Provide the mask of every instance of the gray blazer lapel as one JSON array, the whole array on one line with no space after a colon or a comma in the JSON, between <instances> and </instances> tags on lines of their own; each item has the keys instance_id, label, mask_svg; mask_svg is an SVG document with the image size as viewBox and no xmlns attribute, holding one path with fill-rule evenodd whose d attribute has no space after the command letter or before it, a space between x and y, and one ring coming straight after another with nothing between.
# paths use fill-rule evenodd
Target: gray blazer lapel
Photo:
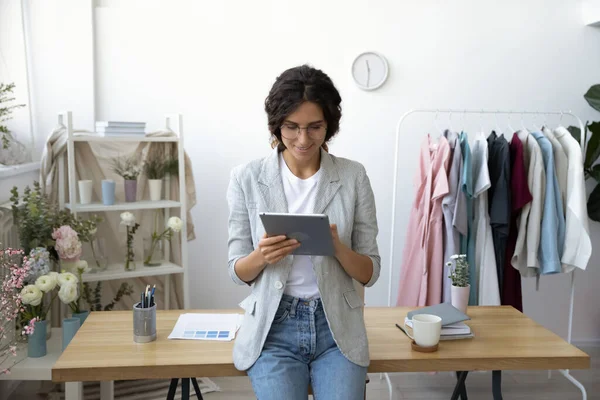
<instances>
[{"instance_id":1,"label":"gray blazer lapel","mask_svg":"<svg viewBox=\"0 0 600 400\"><path fill-rule=\"evenodd\" d=\"M288 213L288 207L282 181L280 174L279 161L279 153L276 147L272 152L270 156L266 158L262 166L258 179L259 186L263 202L265 209L260 211L268 212Z\"/></svg>"},{"instance_id":2,"label":"gray blazer lapel","mask_svg":"<svg viewBox=\"0 0 600 400\"><path fill-rule=\"evenodd\" d=\"M330 154L321 148L321 163L320 168L322 174L317 185L316 198L314 209L314 213L319 214L323 212L339 189L341 185L339 181L339 174Z\"/></svg>"}]
</instances>

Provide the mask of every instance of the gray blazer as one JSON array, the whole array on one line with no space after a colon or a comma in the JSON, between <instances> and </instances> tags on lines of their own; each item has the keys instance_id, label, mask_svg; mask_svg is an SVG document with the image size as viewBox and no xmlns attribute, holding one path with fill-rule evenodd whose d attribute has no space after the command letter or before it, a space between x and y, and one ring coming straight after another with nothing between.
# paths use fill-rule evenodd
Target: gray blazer
<instances>
[{"instance_id":1,"label":"gray blazer","mask_svg":"<svg viewBox=\"0 0 600 400\"><path fill-rule=\"evenodd\" d=\"M366 286L372 286L378 279L380 272L380 258L376 239L378 231L374 198L369 179L363 166L357 162L333 156L321 149L321 177L318 185L314 212L327 214L331 223L337 224L340 241L356 252L370 257L373 264L373 274ZM234 267L237 260L250 254L257 246L265 231L259 217L259 212L289 212L280 174L278 151L276 147L269 156L234 168L232 172L227 194L230 213L229 217L228 264L230 277L239 285L247 285L236 274ZM363 316L363 301L355 289L353 280L334 257L311 256L325 313L334 339L343 354L352 362L361 366L369 366L369 351ZM239 304L245 311L244 320L235 340L233 358L237 370L246 370L252 366L260 354L284 290L293 260L291 254L274 265L268 265L251 284L252 293Z\"/></svg>"}]
</instances>

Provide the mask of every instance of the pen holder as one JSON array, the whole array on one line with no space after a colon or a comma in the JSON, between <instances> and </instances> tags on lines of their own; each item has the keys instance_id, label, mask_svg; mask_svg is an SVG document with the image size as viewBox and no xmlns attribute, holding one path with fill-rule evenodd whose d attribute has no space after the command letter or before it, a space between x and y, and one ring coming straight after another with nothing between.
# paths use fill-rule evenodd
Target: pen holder
<instances>
[{"instance_id":1,"label":"pen holder","mask_svg":"<svg viewBox=\"0 0 600 400\"><path fill-rule=\"evenodd\" d=\"M137 302L133 307L133 331L134 342L139 343L148 343L156 340L156 304L148 308L141 308L141 303Z\"/></svg>"}]
</instances>

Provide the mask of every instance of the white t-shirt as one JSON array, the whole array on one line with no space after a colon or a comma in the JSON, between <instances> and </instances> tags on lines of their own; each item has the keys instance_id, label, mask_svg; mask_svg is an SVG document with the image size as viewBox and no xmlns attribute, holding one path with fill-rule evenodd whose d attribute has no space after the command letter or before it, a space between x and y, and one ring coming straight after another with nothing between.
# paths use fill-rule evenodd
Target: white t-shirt
<instances>
[{"instance_id":1,"label":"white t-shirt","mask_svg":"<svg viewBox=\"0 0 600 400\"><path fill-rule=\"evenodd\" d=\"M280 156L280 170L289 213L313 213L318 182L321 175L321 170L319 170L312 176L306 179L299 178L293 174L286 164L281 151ZM310 256L299 255L293 256L292 268L288 277L284 293L294 297L305 299L319 298L320 296L312 261Z\"/></svg>"},{"instance_id":2,"label":"white t-shirt","mask_svg":"<svg viewBox=\"0 0 600 400\"><path fill-rule=\"evenodd\" d=\"M496 306L501 304L495 254L488 207L488 191L491 186L488 164L488 145L486 137L480 132L476 137L472 149L472 170L474 182L474 224L476 228L475 265L477 273L476 280L478 284L478 305Z\"/></svg>"},{"instance_id":3,"label":"white t-shirt","mask_svg":"<svg viewBox=\"0 0 600 400\"><path fill-rule=\"evenodd\" d=\"M583 158L580 145L564 127L558 127L554 132L557 139L563 147L568 159L567 190L566 193L567 205L565 235L565 241L563 249L562 262L563 272L571 272L575 267L585 270L592 253L592 245L589 230L587 207L587 196L585 188L585 181L583 167Z\"/></svg>"}]
</instances>

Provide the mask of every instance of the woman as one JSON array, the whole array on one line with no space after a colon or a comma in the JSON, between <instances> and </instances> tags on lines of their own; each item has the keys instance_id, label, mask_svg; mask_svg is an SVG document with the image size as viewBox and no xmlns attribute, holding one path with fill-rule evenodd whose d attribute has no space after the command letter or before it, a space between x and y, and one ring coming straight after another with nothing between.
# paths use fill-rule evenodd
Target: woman
<instances>
[{"instance_id":1,"label":"woman","mask_svg":"<svg viewBox=\"0 0 600 400\"><path fill-rule=\"evenodd\" d=\"M321 71L307 66L288 69L277 78L265 102L268 124L275 147L269 156L235 168L232 172L227 196L229 207L229 274L236 283L251 286L252 292L240 305L246 312L234 346L234 362L237 369L247 371L259 400L279 399L306 400L309 383L317 399L363 399L369 353L363 314L363 301L355 289L353 280L370 287L377 281L381 269L376 238L378 231L373 193L364 167L357 162L333 156L327 152L327 144L338 131L341 114L341 97L329 77ZM329 215L336 257L298 256L289 255L302 244L284 237L267 237L259 218L259 212L320 213Z\"/></svg>"}]
</instances>

